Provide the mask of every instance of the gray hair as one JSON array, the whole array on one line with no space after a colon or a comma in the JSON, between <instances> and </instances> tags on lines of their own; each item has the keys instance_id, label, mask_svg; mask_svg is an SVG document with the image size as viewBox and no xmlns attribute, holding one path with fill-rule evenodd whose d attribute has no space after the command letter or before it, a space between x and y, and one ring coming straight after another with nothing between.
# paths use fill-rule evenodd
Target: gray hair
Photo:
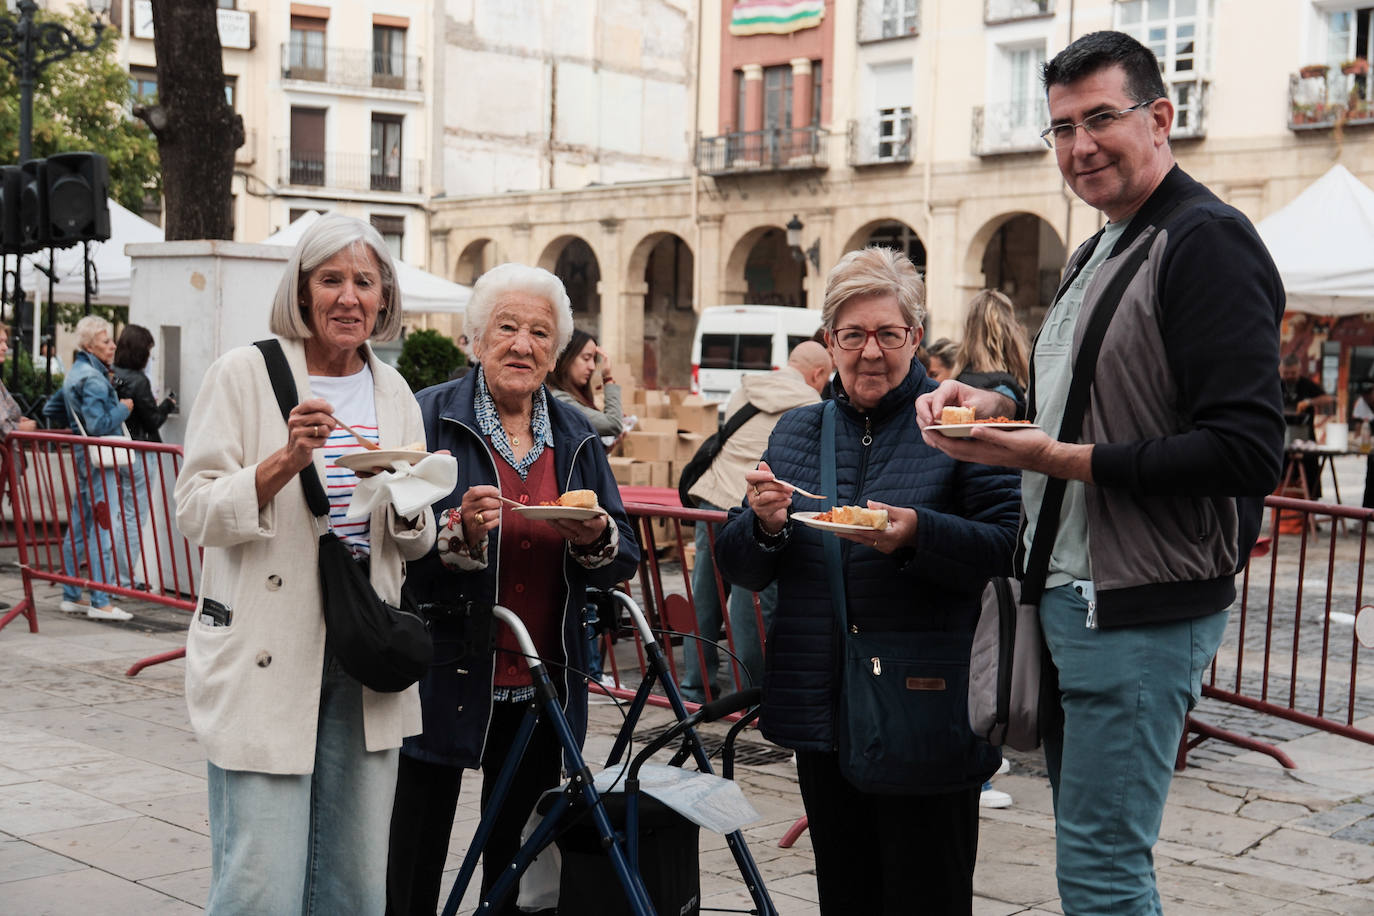
<instances>
[{"instance_id":1,"label":"gray hair","mask_svg":"<svg viewBox=\"0 0 1374 916\"><path fill-rule=\"evenodd\" d=\"M466 310L463 330L469 340L475 342L482 339L493 308L503 296L513 293L521 293L542 298L550 305L557 331L557 347L555 355L563 351L571 339L574 328L570 300L562 282L557 276L544 269L516 263L505 263L486 272L475 283Z\"/></svg>"},{"instance_id":2,"label":"gray hair","mask_svg":"<svg viewBox=\"0 0 1374 916\"><path fill-rule=\"evenodd\" d=\"M822 326L832 330L838 310L851 299L891 294L895 296L904 319L911 327L922 327L925 317L925 287L920 275L911 261L901 253L885 247L873 246L845 254L828 274L822 312Z\"/></svg>"},{"instance_id":3,"label":"gray hair","mask_svg":"<svg viewBox=\"0 0 1374 916\"><path fill-rule=\"evenodd\" d=\"M272 305L269 323L270 333L286 339L305 339L313 336L309 323L308 278L314 270L343 250L366 245L377 263L381 277L382 303L371 338L378 341L390 341L400 334L402 323L401 293L397 284L395 267L389 251L377 230L366 222L337 213L326 213L306 229L288 261Z\"/></svg>"},{"instance_id":4,"label":"gray hair","mask_svg":"<svg viewBox=\"0 0 1374 916\"><path fill-rule=\"evenodd\" d=\"M102 331L109 335L113 340L113 325L106 319L97 315L86 315L78 321L75 328L76 344L79 350L88 350Z\"/></svg>"}]
</instances>

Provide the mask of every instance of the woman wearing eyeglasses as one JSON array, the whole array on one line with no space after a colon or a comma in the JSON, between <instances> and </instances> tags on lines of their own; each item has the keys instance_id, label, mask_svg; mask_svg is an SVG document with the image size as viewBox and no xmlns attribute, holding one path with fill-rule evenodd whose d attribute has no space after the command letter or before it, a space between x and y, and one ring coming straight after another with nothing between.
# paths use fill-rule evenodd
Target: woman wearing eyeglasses
<instances>
[{"instance_id":1,"label":"woman wearing eyeglasses","mask_svg":"<svg viewBox=\"0 0 1374 916\"><path fill-rule=\"evenodd\" d=\"M838 374L833 409L819 403L785 413L772 433L759 470L821 494L823 412L834 409L835 503L887 510L886 529L832 534L794 521L791 512L822 507L767 478L748 489L743 507L734 508L716 543L715 559L725 579L755 591L778 582L777 606L766 644L762 731L769 740L796 751L798 778L813 843L822 913L970 913L980 788L1000 763L999 753L969 730L966 704L967 648L944 676L916 686L910 700L931 710L918 729L930 752L910 765L911 783L897 795L854 784L841 772L844 698L841 671L846 648L830 586L824 539L843 538L838 565L848 626L868 634L928 632L932 641L971 644L982 586L991 575L1009 572L1019 512L1019 477L1002 469L961 463L926 445L915 422L914 399L936 387L915 357L924 318L924 285L909 259L888 249L872 248L847 254L829 274L821 320Z\"/></svg>"}]
</instances>

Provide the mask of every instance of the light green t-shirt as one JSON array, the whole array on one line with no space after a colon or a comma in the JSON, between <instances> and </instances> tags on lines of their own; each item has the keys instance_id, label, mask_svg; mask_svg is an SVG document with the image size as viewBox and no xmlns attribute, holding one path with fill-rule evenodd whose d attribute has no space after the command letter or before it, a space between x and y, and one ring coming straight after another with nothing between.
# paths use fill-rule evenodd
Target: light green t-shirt
<instances>
[{"instance_id":1,"label":"light green t-shirt","mask_svg":"<svg viewBox=\"0 0 1374 916\"><path fill-rule=\"evenodd\" d=\"M1058 438L1072 374L1073 342L1085 290L1100 264L1106 260L1129 223L1124 220L1118 223L1108 223L1092 254L1069 286L1048 313L1035 345L1034 358L1034 392L1037 422L1051 438ZM1069 481L1066 488L1057 535L1050 559L1046 587L1055 587L1079 579L1091 580L1084 482ZM1022 476L1023 503L1028 521L1024 537L1024 549L1029 554L1048 479L1044 474L1027 471Z\"/></svg>"}]
</instances>

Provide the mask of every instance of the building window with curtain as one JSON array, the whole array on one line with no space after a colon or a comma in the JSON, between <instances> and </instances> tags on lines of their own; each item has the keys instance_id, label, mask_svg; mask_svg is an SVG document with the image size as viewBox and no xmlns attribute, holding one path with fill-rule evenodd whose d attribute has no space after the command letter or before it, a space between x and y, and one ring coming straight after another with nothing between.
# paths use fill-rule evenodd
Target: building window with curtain
<instances>
[{"instance_id":1,"label":"building window with curtain","mask_svg":"<svg viewBox=\"0 0 1374 916\"><path fill-rule=\"evenodd\" d=\"M1168 93L1176 109L1172 136L1179 139L1202 136L1205 130L1205 99L1210 41L1209 26L1212 0L1123 0L1115 5L1116 28L1135 38L1152 51L1160 62L1162 76Z\"/></svg>"},{"instance_id":2,"label":"building window with curtain","mask_svg":"<svg viewBox=\"0 0 1374 916\"><path fill-rule=\"evenodd\" d=\"M867 42L909 37L919 33L920 0L860 0L858 25L858 42Z\"/></svg>"},{"instance_id":3,"label":"building window with curtain","mask_svg":"<svg viewBox=\"0 0 1374 916\"><path fill-rule=\"evenodd\" d=\"M404 216L373 214L370 218L370 223L382 237L392 257L397 260L402 259L405 224Z\"/></svg>"},{"instance_id":4,"label":"building window with curtain","mask_svg":"<svg viewBox=\"0 0 1374 916\"><path fill-rule=\"evenodd\" d=\"M400 116L373 114L371 124L370 187L374 190L400 191L402 187L402 132L403 118Z\"/></svg>"},{"instance_id":5,"label":"building window with curtain","mask_svg":"<svg viewBox=\"0 0 1374 916\"><path fill-rule=\"evenodd\" d=\"M327 20L308 16L292 15L287 65L289 78L314 81L324 81L326 77L326 38Z\"/></svg>"},{"instance_id":6,"label":"building window with curtain","mask_svg":"<svg viewBox=\"0 0 1374 916\"><path fill-rule=\"evenodd\" d=\"M406 29L392 26L374 25L372 32L373 63L372 67L373 85L388 88L405 88L405 47Z\"/></svg>"},{"instance_id":7,"label":"building window with curtain","mask_svg":"<svg viewBox=\"0 0 1374 916\"><path fill-rule=\"evenodd\" d=\"M324 186L325 182L325 143L326 109L319 109L292 107L291 112L291 124L289 182L294 185Z\"/></svg>"}]
</instances>

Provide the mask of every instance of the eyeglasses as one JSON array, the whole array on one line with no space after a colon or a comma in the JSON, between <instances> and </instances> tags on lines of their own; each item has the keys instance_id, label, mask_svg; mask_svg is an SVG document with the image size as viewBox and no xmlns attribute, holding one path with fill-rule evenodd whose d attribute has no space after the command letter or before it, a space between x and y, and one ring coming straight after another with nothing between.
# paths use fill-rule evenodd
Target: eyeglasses
<instances>
[{"instance_id":1,"label":"eyeglasses","mask_svg":"<svg viewBox=\"0 0 1374 916\"><path fill-rule=\"evenodd\" d=\"M914 329L909 326L884 326L872 331L855 327L838 328L830 331L830 337L841 350L862 350L871 336L880 348L886 350L899 349L907 343Z\"/></svg>"},{"instance_id":2,"label":"eyeglasses","mask_svg":"<svg viewBox=\"0 0 1374 916\"><path fill-rule=\"evenodd\" d=\"M1098 136L1108 132L1128 114L1148 107L1163 97L1158 97L1124 109L1101 111L1086 117L1079 123L1064 123L1052 125L1041 132L1040 137L1050 149L1072 145L1076 136L1076 129L1082 127L1090 136Z\"/></svg>"}]
</instances>

